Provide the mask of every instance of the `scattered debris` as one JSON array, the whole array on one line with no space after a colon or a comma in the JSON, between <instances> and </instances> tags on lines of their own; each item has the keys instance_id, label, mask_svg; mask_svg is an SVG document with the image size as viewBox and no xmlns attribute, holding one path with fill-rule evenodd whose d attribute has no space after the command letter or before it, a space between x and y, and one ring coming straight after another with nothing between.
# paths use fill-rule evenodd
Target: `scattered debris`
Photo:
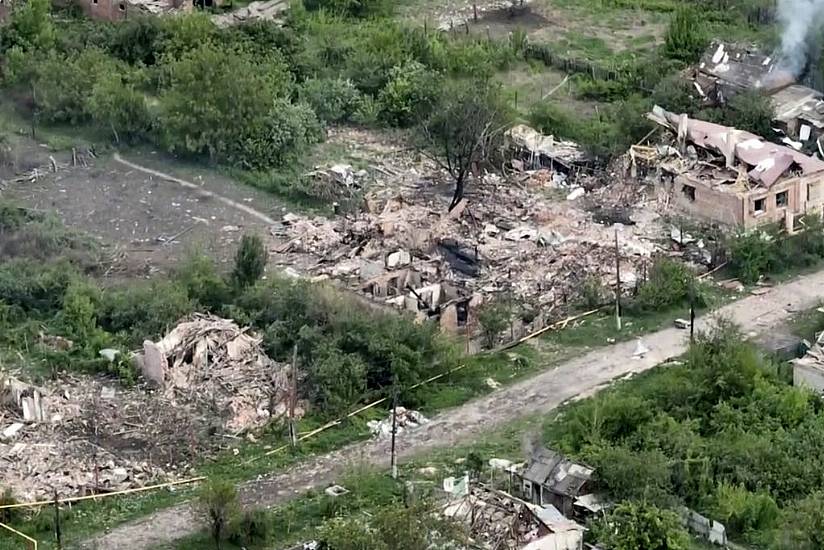
<instances>
[{"instance_id":1,"label":"scattered debris","mask_svg":"<svg viewBox=\"0 0 824 550\"><path fill-rule=\"evenodd\" d=\"M349 490L341 486L336 484L326 488L324 492L329 496L336 497L349 493Z\"/></svg>"},{"instance_id":2,"label":"scattered debris","mask_svg":"<svg viewBox=\"0 0 824 550\"><path fill-rule=\"evenodd\" d=\"M685 319L677 318L674 322L674 326L679 329L685 329L689 328L690 324L690 321Z\"/></svg>"},{"instance_id":3,"label":"scattered debris","mask_svg":"<svg viewBox=\"0 0 824 550\"><path fill-rule=\"evenodd\" d=\"M636 346L632 356L635 358L642 358L650 351L648 347L643 343L642 339L638 338Z\"/></svg>"},{"instance_id":4,"label":"scattered debris","mask_svg":"<svg viewBox=\"0 0 824 550\"><path fill-rule=\"evenodd\" d=\"M286 413L286 394L288 390L286 369L276 364L264 354L260 340L247 329L241 329L234 321L210 315L195 314L179 324L161 340L155 343L144 341L144 355L136 360L145 377L159 386L167 398L188 402L211 402L214 412L222 418L227 430L237 433L261 426L272 418Z\"/></svg>"},{"instance_id":5,"label":"scattered debris","mask_svg":"<svg viewBox=\"0 0 824 550\"><path fill-rule=\"evenodd\" d=\"M497 389L501 387L501 383L497 382L497 381L490 377L485 379L485 383L489 388L494 389L492 390Z\"/></svg>"},{"instance_id":6,"label":"scattered debris","mask_svg":"<svg viewBox=\"0 0 824 550\"><path fill-rule=\"evenodd\" d=\"M398 433L408 429L414 429L428 422L427 418L417 411L407 409L399 406L396 410L396 429ZM393 420L391 410L389 416L381 421L375 420L366 423L373 435L379 438L391 436Z\"/></svg>"}]
</instances>

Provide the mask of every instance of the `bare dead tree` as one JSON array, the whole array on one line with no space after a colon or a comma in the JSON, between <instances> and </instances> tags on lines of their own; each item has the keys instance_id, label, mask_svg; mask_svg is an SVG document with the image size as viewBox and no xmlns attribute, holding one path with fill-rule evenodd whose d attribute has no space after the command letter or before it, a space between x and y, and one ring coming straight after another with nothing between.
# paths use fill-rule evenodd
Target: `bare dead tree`
<instances>
[{"instance_id":1,"label":"bare dead tree","mask_svg":"<svg viewBox=\"0 0 824 550\"><path fill-rule=\"evenodd\" d=\"M422 152L450 174L455 184L453 196L449 207L450 211L457 206L464 197L467 181L474 166L486 161L501 137L506 126L506 110L499 96L499 87L484 81L466 81L447 85L441 93L441 98L430 115L421 126L423 141Z\"/></svg>"}]
</instances>

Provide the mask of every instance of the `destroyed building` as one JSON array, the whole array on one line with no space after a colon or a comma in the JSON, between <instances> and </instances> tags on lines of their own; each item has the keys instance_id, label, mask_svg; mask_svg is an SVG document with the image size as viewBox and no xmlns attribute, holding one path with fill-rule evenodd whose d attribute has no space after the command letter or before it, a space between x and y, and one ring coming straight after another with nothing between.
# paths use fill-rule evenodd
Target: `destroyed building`
<instances>
[{"instance_id":1,"label":"destroyed building","mask_svg":"<svg viewBox=\"0 0 824 550\"><path fill-rule=\"evenodd\" d=\"M11 11L11 0L0 0L0 25L4 22L9 18Z\"/></svg>"},{"instance_id":2,"label":"destroyed building","mask_svg":"<svg viewBox=\"0 0 824 550\"><path fill-rule=\"evenodd\" d=\"M583 281L596 280L605 287L615 286L615 235L618 231L622 290L630 291L666 234L654 212L637 223L627 218L624 224L596 220L589 206L602 196L584 189L597 187L587 174L568 175L581 153L567 143L558 150L543 146L558 141L531 131L515 134L531 136L513 151L512 171L503 176L488 173L475 175L462 202L448 212L452 191L450 178L432 161L420 155L395 161L404 163L402 169L388 163L371 167L372 184L366 189L358 211L349 210L332 217L286 214L271 230L275 242L270 257L288 273L315 281L328 280L376 304L411 313L419 321L432 320L449 333L473 333L479 331L478 308L484 303L505 297L524 310L513 322L510 336L535 330L560 317L578 300Z\"/></svg>"},{"instance_id":3,"label":"destroyed building","mask_svg":"<svg viewBox=\"0 0 824 550\"><path fill-rule=\"evenodd\" d=\"M773 144L754 134L668 112L657 106L647 117L673 132L674 145L654 148L634 148L633 158L637 159L644 149L660 170L659 182L668 196L670 206L688 216L730 227L749 229L776 222L790 232L800 229L803 215L820 215L824 201L824 161L808 156L789 147Z\"/></svg>"},{"instance_id":4,"label":"destroyed building","mask_svg":"<svg viewBox=\"0 0 824 550\"><path fill-rule=\"evenodd\" d=\"M465 525L474 547L494 550L582 550L585 528L574 521L567 518L551 505L539 505L527 502L507 493L479 484L463 483L456 485L460 489L451 491L451 498L442 509L443 516Z\"/></svg>"},{"instance_id":5,"label":"destroyed building","mask_svg":"<svg viewBox=\"0 0 824 550\"><path fill-rule=\"evenodd\" d=\"M765 53L753 46L715 42L702 57L692 75L694 85L701 97L712 103L723 103L732 96L746 90L761 90L771 97L775 113L774 125L787 136L786 143L798 149L807 144L813 149L820 148L817 141L824 131L824 94L797 81L794 75L780 66L776 57Z\"/></svg>"},{"instance_id":6,"label":"destroyed building","mask_svg":"<svg viewBox=\"0 0 824 550\"><path fill-rule=\"evenodd\" d=\"M128 18L149 15L160 15L175 12L183 12L190 11L195 5L192 0L78 0L78 4L86 16L91 18L114 22L124 20Z\"/></svg>"},{"instance_id":7,"label":"destroyed building","mask_svg":"<svg viewBox=\"0 0 824 550\"><path fill-rule=\"evenodd\" d=\"M519 479L520 494L524 499L540 506L551 505L561 512L565 516L572 516L575 510L576 501L591 492L591 480L594 470L587 466L573 462L557 452L546 448L542 448L535 450L523 471L514 475ZM580 502L585 509L593 499L590 495Z\"/></svg>"},{"instance_id":8,"label":"destroyed building","mask_svg":"<svg viewBox=\"0 0 824 550\"><path fill-rule=\"evenodd\" d=\"M18 499L29 501L52 497L55 491L62 497L113 491L190 477L193 462L237 444L241 436L254 437L253 432L289 409L298 417L302 411L287 381L286 368L270 360L263 351L259 337L230 320L197 314L182 321L158 342L146 341L138 363L143 377L135 387L124 388L104 376L88 377L65 375L36 387L0 369L0 478ZM37 346L71 345L66 340L44 334ZM118 350L101 350L101 356L114 360Z\"/></svg>"}]
</instances>

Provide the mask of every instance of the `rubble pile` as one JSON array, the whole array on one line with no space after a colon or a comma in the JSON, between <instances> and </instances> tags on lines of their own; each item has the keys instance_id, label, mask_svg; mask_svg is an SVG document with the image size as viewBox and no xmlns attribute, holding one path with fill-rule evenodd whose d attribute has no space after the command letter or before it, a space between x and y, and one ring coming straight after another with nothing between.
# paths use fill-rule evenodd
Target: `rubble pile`
<instances>
[{"instance_id":1,"label":"rubble pile","mask_svg":"<svg viewBox=\"0 0 824 550\"><path fill-rule=\"evenodd\" d=\"M225 446L241 432L260 427L272 417L286 412L287 373L263 353L260 340L230 320L207 315L193 315L180 323L158 342L144 341L144 353L135 358L147 385L126 389L105 378L81 378L66 376L38 387L0 373L0 479L23 501L52 498L55 488L61 497L120 490L188 476L193 461Z\"/></svg>"},{"instance_id":2,"label":"rubble pile","mask_svg":"<svg viewBox=\"0 0 824 550\"><path fill-rule=\"evenodd\" d=\"M399 406L396 409L395 417L396 433L400 433L403 431L416 428L428 422L427 418L417 411L407 409ZM393 417L391 413L388 417L380 421L376 420L369 421L367 425L373 435L380 439L388 436L392 434Z\"/></svg>"},{"instance_id":3,"label":"rubble pile","mask_svg":"<svg viewBox=\"0 0 824 550\"><path fill-rule=\"evenodd\" d=\"M53 497L53 488L62 497L95 492L107 492L142 486L159 479L174 479L185 475L194 456L204 448L210 429L208 420L184 408L174 406L163 398L135 390L122 390L86 379L67 377L40 388L6 376L0 408L0 477L19 499L29 501ZM30 395L40 395L34 418L9 398L17 388Z\"/></svg>"},{"instance_id":4,"label":"rubble pile","mask_svg":"<svg viewBox=\"0 0 824 550\"><path fill-rule=\"evenodd\" d=\"M615 231L618 235L623 284L631 285L658 247L654 240L667 237L655 214L646 216L643 225L597 224L580 196L568 197L569 185L557 170L542 169L516 173L504 179L491 173L473 182L467 195L450 213L447 209L450 187L419 178L416 182L368 194L363 211L332 219L289 214L271 231L282 244L273 251L276 260L316 279L334 279L381 302L415 312L420 318L439 317L444 328L453 329L467 324L467 310L483 302L487 297L510 291L517 300L541 307L544 313L577 297L582 281L593 276L608 285L615 283ZM565 189L561 198L552 196L555 189Z\"/></svg>"},{"instance_id":5,"label":"rubble pile","mask_svg":"<svg viewBox=\"0 0 824 550\"><path fill-rule=\"evenodd\" d=\"M138 358L138 364L145 378L157 385L168 400L202 408L206 403L210 413L221 419L226 430L237 433L264 425L271 417L283 414L286 410L286 397L288 385L286 369L281 368L265 355L259 339L237 325L234 321L210 315L196 314L180 323L159 342L144 341L144 354Z\"/></svg>"}]
</instances>

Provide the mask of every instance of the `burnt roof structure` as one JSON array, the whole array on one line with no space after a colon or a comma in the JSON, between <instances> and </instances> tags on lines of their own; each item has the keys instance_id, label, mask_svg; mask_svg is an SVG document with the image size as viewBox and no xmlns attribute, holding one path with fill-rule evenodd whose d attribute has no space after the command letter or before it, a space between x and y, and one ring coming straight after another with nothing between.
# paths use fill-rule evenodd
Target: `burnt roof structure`
<instances>
[{"instance_id":1,"label":"burnt roof structure","mask_svg":"<svg viewBox=\"0 0 824 550\"><path fill-rule=\"evenodd\" d=\"M537 451L521 477L526 480L539 484L557 494L573 497L577 496L582 487L591 479L594 469L574 462L555 451L543 448Z\"/></svg>"}]
</instances>

